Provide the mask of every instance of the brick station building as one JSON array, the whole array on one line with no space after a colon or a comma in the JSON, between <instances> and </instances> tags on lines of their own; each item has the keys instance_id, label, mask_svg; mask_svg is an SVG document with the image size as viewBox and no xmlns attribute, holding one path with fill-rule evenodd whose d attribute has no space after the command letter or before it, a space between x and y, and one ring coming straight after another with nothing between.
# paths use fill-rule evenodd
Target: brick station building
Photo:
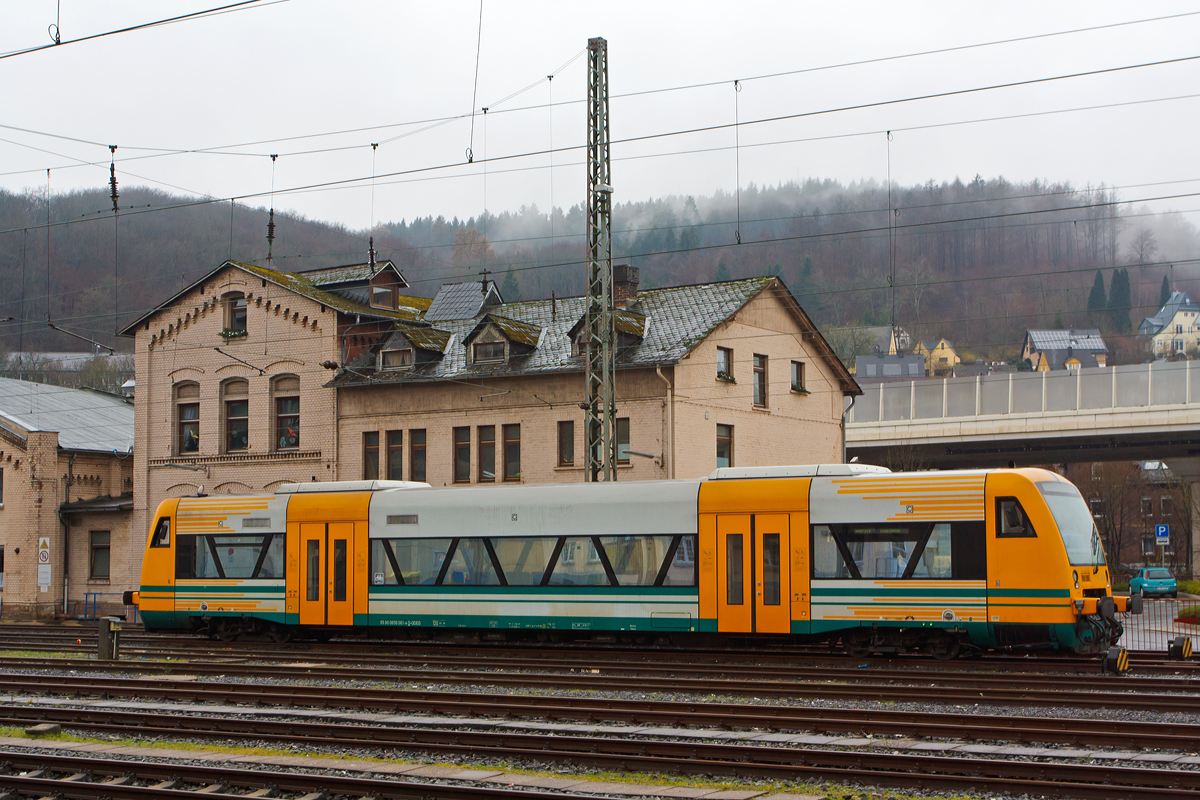
<instances>
[{"instance_id":1,"label":"brick station building","mask_svg":"<svg viewBox=\"0 0 1200 800\"><path fill-rule=\"evenodd\" d=\"M208 493L271 492L279 483L370 478L421 480L436 485L584 481L584 359L579 348L585 300L572 298L505 303L492 281L444 285L433 300L406 295L407 282L390 261L289 274L230 260L123 331L135 339L136 395L133 527L145 531L156 504L166 497L194 494L202 485ZM617 336L616 406L620 480L697 477L717 467L841 461L843 398L861 390L782 282L771 277L639 291L637 269L616 267L614 290ZM128 557L140 565L140 547Z\"/></svg>"}]
</instances>

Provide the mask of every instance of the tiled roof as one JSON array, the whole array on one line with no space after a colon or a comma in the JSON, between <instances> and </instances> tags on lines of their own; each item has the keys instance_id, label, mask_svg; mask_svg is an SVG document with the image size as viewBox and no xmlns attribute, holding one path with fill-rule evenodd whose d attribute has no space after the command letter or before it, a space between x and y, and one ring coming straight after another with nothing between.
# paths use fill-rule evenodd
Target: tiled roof
<instances>
[{"instance_id":1,"label":"tiled roof","mask_svg":"<svg viewBox=\"0 0 1200 800\"><path fill-rule=\"evenodd\" d=\"M568 334L585 312L585 297L508 303L496 309L506 319L546 331L535 351L507 364L467 365L465 348L452 347L441 360L401 372L375 373L375 355L367 354L348 366L355 370L339 373L328 385L343 386L468 378L502 373L515 375L581 370L583 359L572 355L572 344ZM675 364L710 333L774 282L787 295L786 287L775 278L763 277L735 281L639 291L636 301L647 318L644 337L638 344L619 349L617 367ZM440 320L434 325L463 341L479 322L473 318ZM814 338L846 388L858 393L852 379L817 332ZM479 293L479 284L465 284Z\"/></svg>"},{"instance_id":2,"label":"tiled roof","mask_svg":"<svg viewBox=\"0 0 1200 800\"><path fill-rule=\"evenodd\" d=\"M376 261L374 269L367 263L347 265L329 268L309 270L296 273L302 276L311 284L318 287L324 287L338 284L356 282L366 282L373 278L385 269L390 268L400 275L399 271L390 260Z\"/></svg>"},{"instance_id":3,"label":"tiled roof","mask_svg":"<svg viewBox=\"0 0 1200 800\"><path fill-rule=\"evenodd\" d=\"M397 333L383 345L381 349L394 349L394 342L401 335L415 347L432 352L444 353L451 337L449 332L425 326L402 323L396 323Z\"/></svg>"},{"instance_id":4,"label":"tiled roof","mask_svg":"<svg viewBox=\"0 0 1200 800\"><path fill-rule=\"evenodd\" d=\"M1073 359L1080 362L1081 367L1099 367L1096 355L1093 351L1070 348L1041 351L1050 370L1061 370L1066 369L1066 362Z\"/></svg>"},{"instance_id":5,"label":"tiled roof","mask_svg":"<svg viewBox=\"0 0 1200 800\"><path fill-rule=\"evenodd\" d=\"M492 314L485 314L478 324L473 328L464 341L472 339L476 333L484 326L490 323L495 325L505 337L512 341L532 347L537 347L543 330L540 326L523 322Z\"/></svg>"},{"instance_id":6,"label":"tiled roof","mask_svg":"<svg viewBox=\"0 0 1200 800\"><path fill-rule=\"evenodd\" d=\"M0 377L0 424L6 422L19 427L18 435L25 431L58 431L59 445L64 449L90 451L128 453L134 444L134 406L126 400L101 392L61 387Z\"/></svg>"},{"instance_id":7,"label":"tiled roof","mask_svg":"<svg viewBox=\"0 0 1200 800\"><path fill-rule=\"evenodd\" d=\"M1180 311L1200 312L1200 307L1195 304L1185 292L1172 292L1167 302L1162 308L1159 313L1152 317L1146 317L1139 326L1139 333L1145 335L1154 335L1158 333L1173 320L1176 314Z\"/></svg>"},{"instance_id":8,"label":"tiled roof","mask_svg":"<svg viewBox=\"0 0 1200 800\"><path fill-rule=\"evenodd\" d=\"M1084 350L1107 353L1108 351L1099 329L1058 329L1056 330L1028 330L1027 333L1035 350L1041 350L1064 349L1068 347L1073 347L1077 350Z\"/></svg>"},{"instance_id":9,"label":"tiled roof","mask_svg":"<svg viewBox=\"0 0 1200 800\"><path fill-rule=\"evenodd\" d=\"M613 311L614 325L617 331L638 337L643 337L645 329L646 317L644 314L634 311L622 309L618 309Z\"/></svg>"},{"instance_id":10,"label":"tiled roof","mask_svg":"<svg viewBox=\"0 0 1200 800\"><path fill-rule=\"evenodd\" d=\"M315 286L308 276L312 273L288 273L250 264L232 261L227 261L137 320L119 333L125 336L134 336L140 325L163 309L171 306L194 287L208 281L213 275L230 266L241 269L263 279L320 303L342 313L397 320L417 320L429 307L431 301L427 298L399 295L397 299L399 308L395 311L372 307L354 299L355 295L351 292L349 297L337 291L332 291Z\"/></svg>"},{"instance_id":11,"label":"tiled roof","mask_svg":"<svg viewBox=\"0 0 1200 800\"><path fill-rule=\"evenodd\" d=\"M484 307L486 301L490 304L499 304L503 302L494 282L489 282L485 296L481 282L467 282L469 283L447 284L442 286L425 313L425 320L432 323L448 320L474 319Z\"/></svg>"}]
</instances>

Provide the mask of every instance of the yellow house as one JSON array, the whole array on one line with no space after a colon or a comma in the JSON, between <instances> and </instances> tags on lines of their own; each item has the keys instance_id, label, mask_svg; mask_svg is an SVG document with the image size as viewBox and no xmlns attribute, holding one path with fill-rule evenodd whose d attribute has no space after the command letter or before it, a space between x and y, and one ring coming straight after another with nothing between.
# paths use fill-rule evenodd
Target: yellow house
<instances>
[{"instance_id":1,"label":"yellow house","mask_svg":"<svg viewBox=\"0 0 1200 800\"><path fill-rule=\"evenodd\" d=\"M1200 349L1200 307L1185 293L1176 291L1171 293L1170 297L1157 315L1145 318L1139 327L1139 334L1151 338L1154 357L1168 357L1179 354L1194 353Z\"/></svg>"},{"instance_id":2,"label":"yellow house","mask_svg":"<svg viewBox=\"0 0 1200 800\"><path fill-rule=\"evenodd\" d=\"M928 375L941 374L949 371L962 361L949 341L943 338L929 340L919 341L913 349L913 354L922 355L926 362L926 371Z\"/></svg>"}]
</instances>

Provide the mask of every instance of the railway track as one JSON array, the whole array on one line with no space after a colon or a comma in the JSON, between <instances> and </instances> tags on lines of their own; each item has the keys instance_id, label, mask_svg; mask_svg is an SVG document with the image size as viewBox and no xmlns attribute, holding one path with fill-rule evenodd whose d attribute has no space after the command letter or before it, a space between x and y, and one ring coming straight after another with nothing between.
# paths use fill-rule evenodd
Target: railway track
<instances>
[{"instance_id":1,"label":"railway track","mask_svg":"<svg viewBox=\"0 0 1200 800\"><path fill-rule=\"evenodd\" d=\"M1028 761L878 752L866 753L778 746L604 738L566 734L540 735L505 732L419 731L420 739L408 745L409 749L472 758L513 760L537 765L562 764L626 771L784 780L823 780L937 790L963 790L1087 798L1196 798L1200 792L1200 772L1162 768L1095 766L1047 761ZM0 780L0 786L64 797L146 797L145 793L122 795L121 786L103 783L103 794L74 794L40 783L23 787L13 769L70 771L74 774L134 775L145 781L142 764L99 765L96 759L60 758L57 766L46 766L54 757L0 751L0 758L8 762ZM221 796L217 787L226 785L261 786L269 783L260 774L248 779L243 766L239 779L218 768L208 766L189 779L209 786L208 796ZM351 793L327 787L325 778L287 776L293 791L302 791L316 783L329 793ZM378 749L382 743L373 739L355 740L352 727L332 742L341 748L356 745ZM179 767L158 765L152 768L153 778L178 779ZM294 741L295 733L257 733L257 741ZM216 735L229 739L228 731Z\"/></svg>"},{"instance_id":2,"label":"railway track","mask_svg":"<svg viewBox=\"0 0 1200 800\"><path fill-rule=\"evenodd\" d=\"M412 667L368 668L331 667L315 662L288 665L232 663L225 661L186 662L136 661L105 662L81 659L0 658L0 668L15 670L81 670L122 674L179 675L285 679L472 686L483 685L514 689L609 691L636 691L779 698L836 699L970 704L1028 705L1151 710L1200 711L1200 682L1187 679L1147 678L1130 679L1093 675L1091 690L1080 690L1078 678L1040 674L929 673L916 670L797 668L782 670L739 668L734 670L674 665L647 666L593 661L587 667L506 661L501 670L492 662L483 670L478 660L442 662L432 669L427 658ZM42 681L44 692L73 691L53 676L22 673L0 674L0 692ZM151 681L129 683L127 679L109 678L104 685L124 694L154 685ZM230 692L245 691L252 684L230 683ZM343 689L363 697L363 690Z\"/></svg>"},{"instance_id":3,"label":"railway track","mask_svg":"<svg viewBox=\"0 0 1200 800\"><path fill-rule=\"evenodd\" d=\"M712 650L674 648L664 649L585 645L556 646L443 642L434 644L405 641L340 641L333 643L274 644L263 642L219 643L184 635L144 634L135 629L122 631L122 651L125 657L191 659L201 656L256 660L312 662L315 658L329 664L386 665L433 659L440 662L504 664L524 668L580 666L579 662L603 661L621 665L670 665L677 669L723 668L729 674L744 674L746 669L855 668L864 663L873 668L935 670L941 673L1007 672L1093 674L1099 670L1099 659L1059 655L1032 657L989 654L976 659L940 662L921 655L856 658L829 652L828 647ZM96 651L95 628L78 626L0 626L0 650L89 655ZM1182 675L1200 677L1200 659L1182 661L1146 654L1132 654L1130 662L1137 675Z\"/></svg>"}]
</instances>

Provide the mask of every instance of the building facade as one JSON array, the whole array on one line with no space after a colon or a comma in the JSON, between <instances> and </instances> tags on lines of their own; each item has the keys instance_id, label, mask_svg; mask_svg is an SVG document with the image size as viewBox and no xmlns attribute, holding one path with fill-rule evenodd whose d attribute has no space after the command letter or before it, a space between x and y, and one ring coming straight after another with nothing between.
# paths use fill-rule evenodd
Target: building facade
<instances>
[{"instance_id":1,"label":"building facade","mask_svg":"<svg viewBox=\"0 0 1200 800\"><path fill-rule=\"evenodd\" d=\"M127 560L119 557L136 537L131 530L134 424L133 406L124 398L105 393L0 378L0 614L5 619L51 618L61 614L80 616L88 609L112 610L120 605L119 593L137 579Z\"/></svg>"},{"instance_id":2,"label":"building facade","mask_svg":"<svg viewBox=\"0 0 1200 800\"><path fill-rule=\"evenodd\" d=\"M506 303L492 281L445 285L432 301L404 295L405 279L388 263L289 274L229 261L124 331L135 338L137 385L133 526L145 532L156 505L166 498L197 493L268 493L281 483L376 478L425 481L438 486L584 481L583 297ZM615 295L619 480L697 477L719 466L841 461L843 399L861 390L781 281L771 278L638 291L636 269L618 267ZM140 564L140 546L128 559Z\"/></svg>"},{"instance_id":3,"label":"building facade","mask_svg":"<svg viewBox=\"0 0 1200 800\"><path fill-rule=\"evenodd\" d=\"M1200 307L1184 292L1172 292L1167 302L1155 316L1144 318L1138 329L1139 334L1148 338L1152 354L1156 357L1164 358L1187 355L1193 357L1200 353Z\"/></svg>"}]
</instances>

